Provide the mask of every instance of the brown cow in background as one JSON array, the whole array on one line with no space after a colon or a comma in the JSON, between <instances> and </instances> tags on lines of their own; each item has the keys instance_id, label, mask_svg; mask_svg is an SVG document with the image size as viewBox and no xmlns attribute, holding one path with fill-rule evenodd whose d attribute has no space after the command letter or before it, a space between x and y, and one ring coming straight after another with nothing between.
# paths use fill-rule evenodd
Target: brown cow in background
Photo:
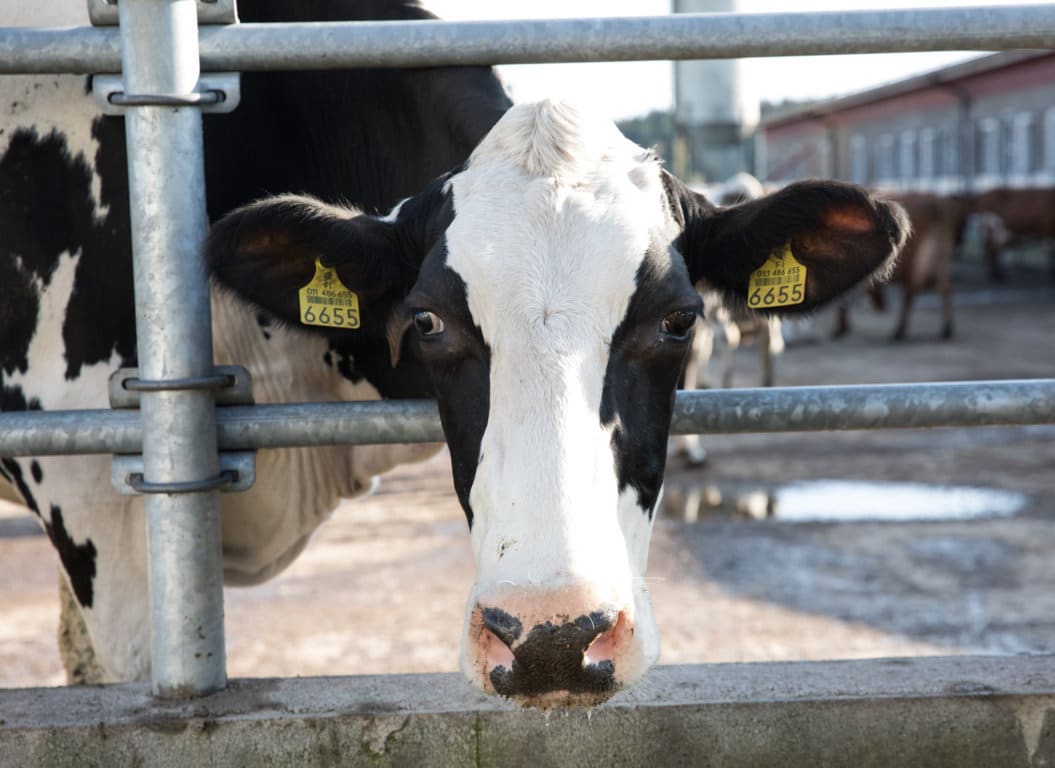
<instances>
[{"instance_id":1,"label":"brown cow in background","mask_svg":"<svg viewBox=\"0 0 1055 768\"><path fill-rule=\"evenodd\" d=\"M942 316L941 339L951 339L954 332L952 301L952 263L955 246L961 236L969 207L963 199L921 193L901 195L893 198L904 207L912 222L913 232L898 261L895 273L890 282L899 286L902 291L902 303L892 340L904 340L907 336L910 314L914 299L921 291L934 290L941 295ZM839 307L833 336L839 338L849 331L848 305L844 304ZM885 303L881 285L869 288L869 295L877 309L884 309Z\"/></svg>"},{"instance_id":2,"label":"brown cow in background","mask_svg":"<svg viewBox=\"0 0 1055 768\"><path fill-rule=\"evenodd\" d=\"M988 214L997 216L1006 233L1006 237L989 237L984 240L986 262L991 279L1003 282L1005 275L1002 260L1002 249L1006 242L1019 242L1023 240L1038 239L1047 241L1048 263L1051 276L1055 280L1055 246L1052 242L1055 238L1055 188L995 188L976 195L971 205L971 212L977 214Z\"/></svg>"}]
</instances>

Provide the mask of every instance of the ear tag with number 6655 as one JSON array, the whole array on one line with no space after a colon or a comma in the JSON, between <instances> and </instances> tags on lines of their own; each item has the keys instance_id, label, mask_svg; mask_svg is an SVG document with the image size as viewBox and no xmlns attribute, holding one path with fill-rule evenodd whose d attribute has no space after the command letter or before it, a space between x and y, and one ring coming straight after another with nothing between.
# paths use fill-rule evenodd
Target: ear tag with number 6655
<instances>
[{"instance_id":1,"label":"ear tag with number 6655","mask_svg":"<svg viewBox=\"0 0 1055 768\"><path fill-rule=\"evenodd\" d=\"M341 282L334 268L322 265L320 258L316 258L314 277L308 284L299 289L299 317L302 324L342 329L356 329L360 327L359 297Z\"/></svg>"},{"instance_id":2,"label":"ear tag with number 6655","mask_svg":"<svg viewBox=\"0 0 1055 768\"><path fill-rule=\"evenodd\" d=\"M783 248L774 251L763 265L752 273L749 279L747 302L752 309L764 309L801 304L805 298L806 268L793 257L789 241Z\"/></svg>"}]
</instances>

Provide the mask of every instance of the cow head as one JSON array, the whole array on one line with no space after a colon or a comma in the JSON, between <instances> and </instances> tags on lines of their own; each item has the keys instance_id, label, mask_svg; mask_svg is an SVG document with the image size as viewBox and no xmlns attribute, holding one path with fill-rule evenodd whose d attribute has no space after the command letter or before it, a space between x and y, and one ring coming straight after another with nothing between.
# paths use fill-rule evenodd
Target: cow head
<instances>
[{"instance_id":1,"label":"cow head","mask_svg":"<svg viewBox=\"0 0 1055 768\"><path fill-rule=\"evenodd\" d=\"M275 197L236 211L215 226L207 245L207 260L220 282L293 324L299 323L298 290L311 280L317 258L359 295L361 326L355 331L321 330L354 347L388 343L393 363L412 376L416 366L437 401L452 458L455 490L468 518L478 574L468 605L461 666L475 686L531 705L592 704L639 679L658 656L658 639L643 578L655 506L660 495L675 389L701 303L694 287L698 280L743 304L750 277L775 252L789 246L808 273L801 302L789 310L806 312L884 270L905 239L908 225L899 208L873 199L860 188L829 182L802 183L736 207L716 208L664 171L655 157L623 137L610 122L591 119L563 104L544 102L513 107L489 133L464 167L441 179L382 219L301 197Z\"/></svg>"}]
</instances>

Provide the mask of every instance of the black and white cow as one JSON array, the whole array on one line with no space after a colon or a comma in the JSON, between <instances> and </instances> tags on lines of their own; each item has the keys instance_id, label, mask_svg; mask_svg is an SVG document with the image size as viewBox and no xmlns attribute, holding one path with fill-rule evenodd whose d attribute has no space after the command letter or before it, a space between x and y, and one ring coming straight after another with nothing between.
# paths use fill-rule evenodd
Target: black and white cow
<instances>
[{"instance_id":1,"label":"black and white cow","mask_svg":"<svg viewBox=\"0 0 1055 768\"><path fill-rule=\"evenodd\" d=\"M278 112L279 134L311 133L310 147L299 147L329 180L316 190L282 175L254 187L313 192L312 196L286 194L244 205L213 226L204 256L222 290L215 301L217 359L247 362L253 369L258 400L355 398L360 376L385 397L436 397L453 462L455 488L469 522L478 575L468 604L461 663L475 686L531 705L594 704L639 679L658 656L658 640L643 579L653 514L661 489L674 392L701 303L693 285L701 279L732 301L744 301L750 275L776 250L790 247L808 272L802 303L791 309L805 312L885 270L907 235L902 211L856 187L827 182L803 183L737 207L717 209L664 171L656 157L625 139L613 125L557 102L518 105L504 114L464 161L383 216L336 204L351 157L361 140L357 123L332 113ZM108 678L140 678L148 672L142 526L138 503L112 496L103 459L7 460L7 474L33 498L56 543ZM380 452L336 448L262 453L264 488L223 498L224 564L229 581L245 583L266 579L290 562L339 495L351 495L395 459ZM25 366L5 366L5 388L19 386L20 407L69 407L97 395L64 378L62 319L79 297L107 316L110 301L128 304L109 284L121 264L90 285L60 271L83 259L84 241L61 242L51 271L30 272L16 255L10 268L36 310L24 336L29 340ZM358 295L361 324L355 331L300 326L299 291L312 280L318 260ZM279 143L245 172L263 178L268 165L302 170ZM132 354L115 346L89 366L103 373ZM428 109L410 119L411 130L429 132L440 119ZM464 110L500 100L462 93ZM65 286L57 303L44 301L53 286ZM340 89L328 89L335 111L342 106ZM49 355L34 350L37 343L54 345Z\"/></svg>"},{"instance_id":2,"label":"black and white cow","mask_svg":"<svg viewBox=\"0 0 1055 768\"><path fill-rule=\"evenodd\" d=\"M84 76L0 77L0 101L6 113L0 123L0 406L1 410L106 408L106 378L118 367L136 362L124 120L102 116L87 92ZM465 158L511 103L490 69L440 69L431 70L286 73L249 73L242 76L242 103L235 113L204 118L208 207L211 219L266 194L292 189L330 200L349 200L369 211L386 210ZM0 458L0 498L23 502L39 516L56 548L76 604L71 619L84 615L98 668L62 643L68 673L75 681L128 680L150 675L142 503L113 493L105 456ZM293 559L340 499L368 491L375 476L400 463L436 451L430 446L380 446L259 452L257 486L247 494L222 497L225 579L230 584L253 584L275 575ZM414 394L416 390L392 374L386 346L360 350L354 359L329 348L325 340L291 332L219 292L213 302L215 356L218 363L241 363L251 368L256 402L356 399ZM242 21L428 18L413 0L240 0ZM0 26L88 25L85 0L26 1L0 4ZM63 626L62 633L75 640L78 627Z\"/></svg>"}]
</instances>

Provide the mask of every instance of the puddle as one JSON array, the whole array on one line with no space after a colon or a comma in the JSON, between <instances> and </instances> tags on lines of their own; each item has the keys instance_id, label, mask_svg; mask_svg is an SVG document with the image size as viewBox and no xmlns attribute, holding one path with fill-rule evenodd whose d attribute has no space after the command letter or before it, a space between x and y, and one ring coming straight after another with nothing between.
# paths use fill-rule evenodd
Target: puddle
<instances>
[{"instance_id":1,"label":"puddle","mask_svg":"<svg viewBox=\"0 0 1055 768\"><path fill-rule=\"evenodd\" d=\"M793 522L886 522L955 521L1012 516L1022 510L1028 500L1024 494L1009 491L963 486L947 486L907 483L821 480L796 482L770 489L724 488L712 485L698 488L671 488L664 496L663 511L666 516L692 522L707 517L738 517Z\"/></svg>"}]
</instances>

